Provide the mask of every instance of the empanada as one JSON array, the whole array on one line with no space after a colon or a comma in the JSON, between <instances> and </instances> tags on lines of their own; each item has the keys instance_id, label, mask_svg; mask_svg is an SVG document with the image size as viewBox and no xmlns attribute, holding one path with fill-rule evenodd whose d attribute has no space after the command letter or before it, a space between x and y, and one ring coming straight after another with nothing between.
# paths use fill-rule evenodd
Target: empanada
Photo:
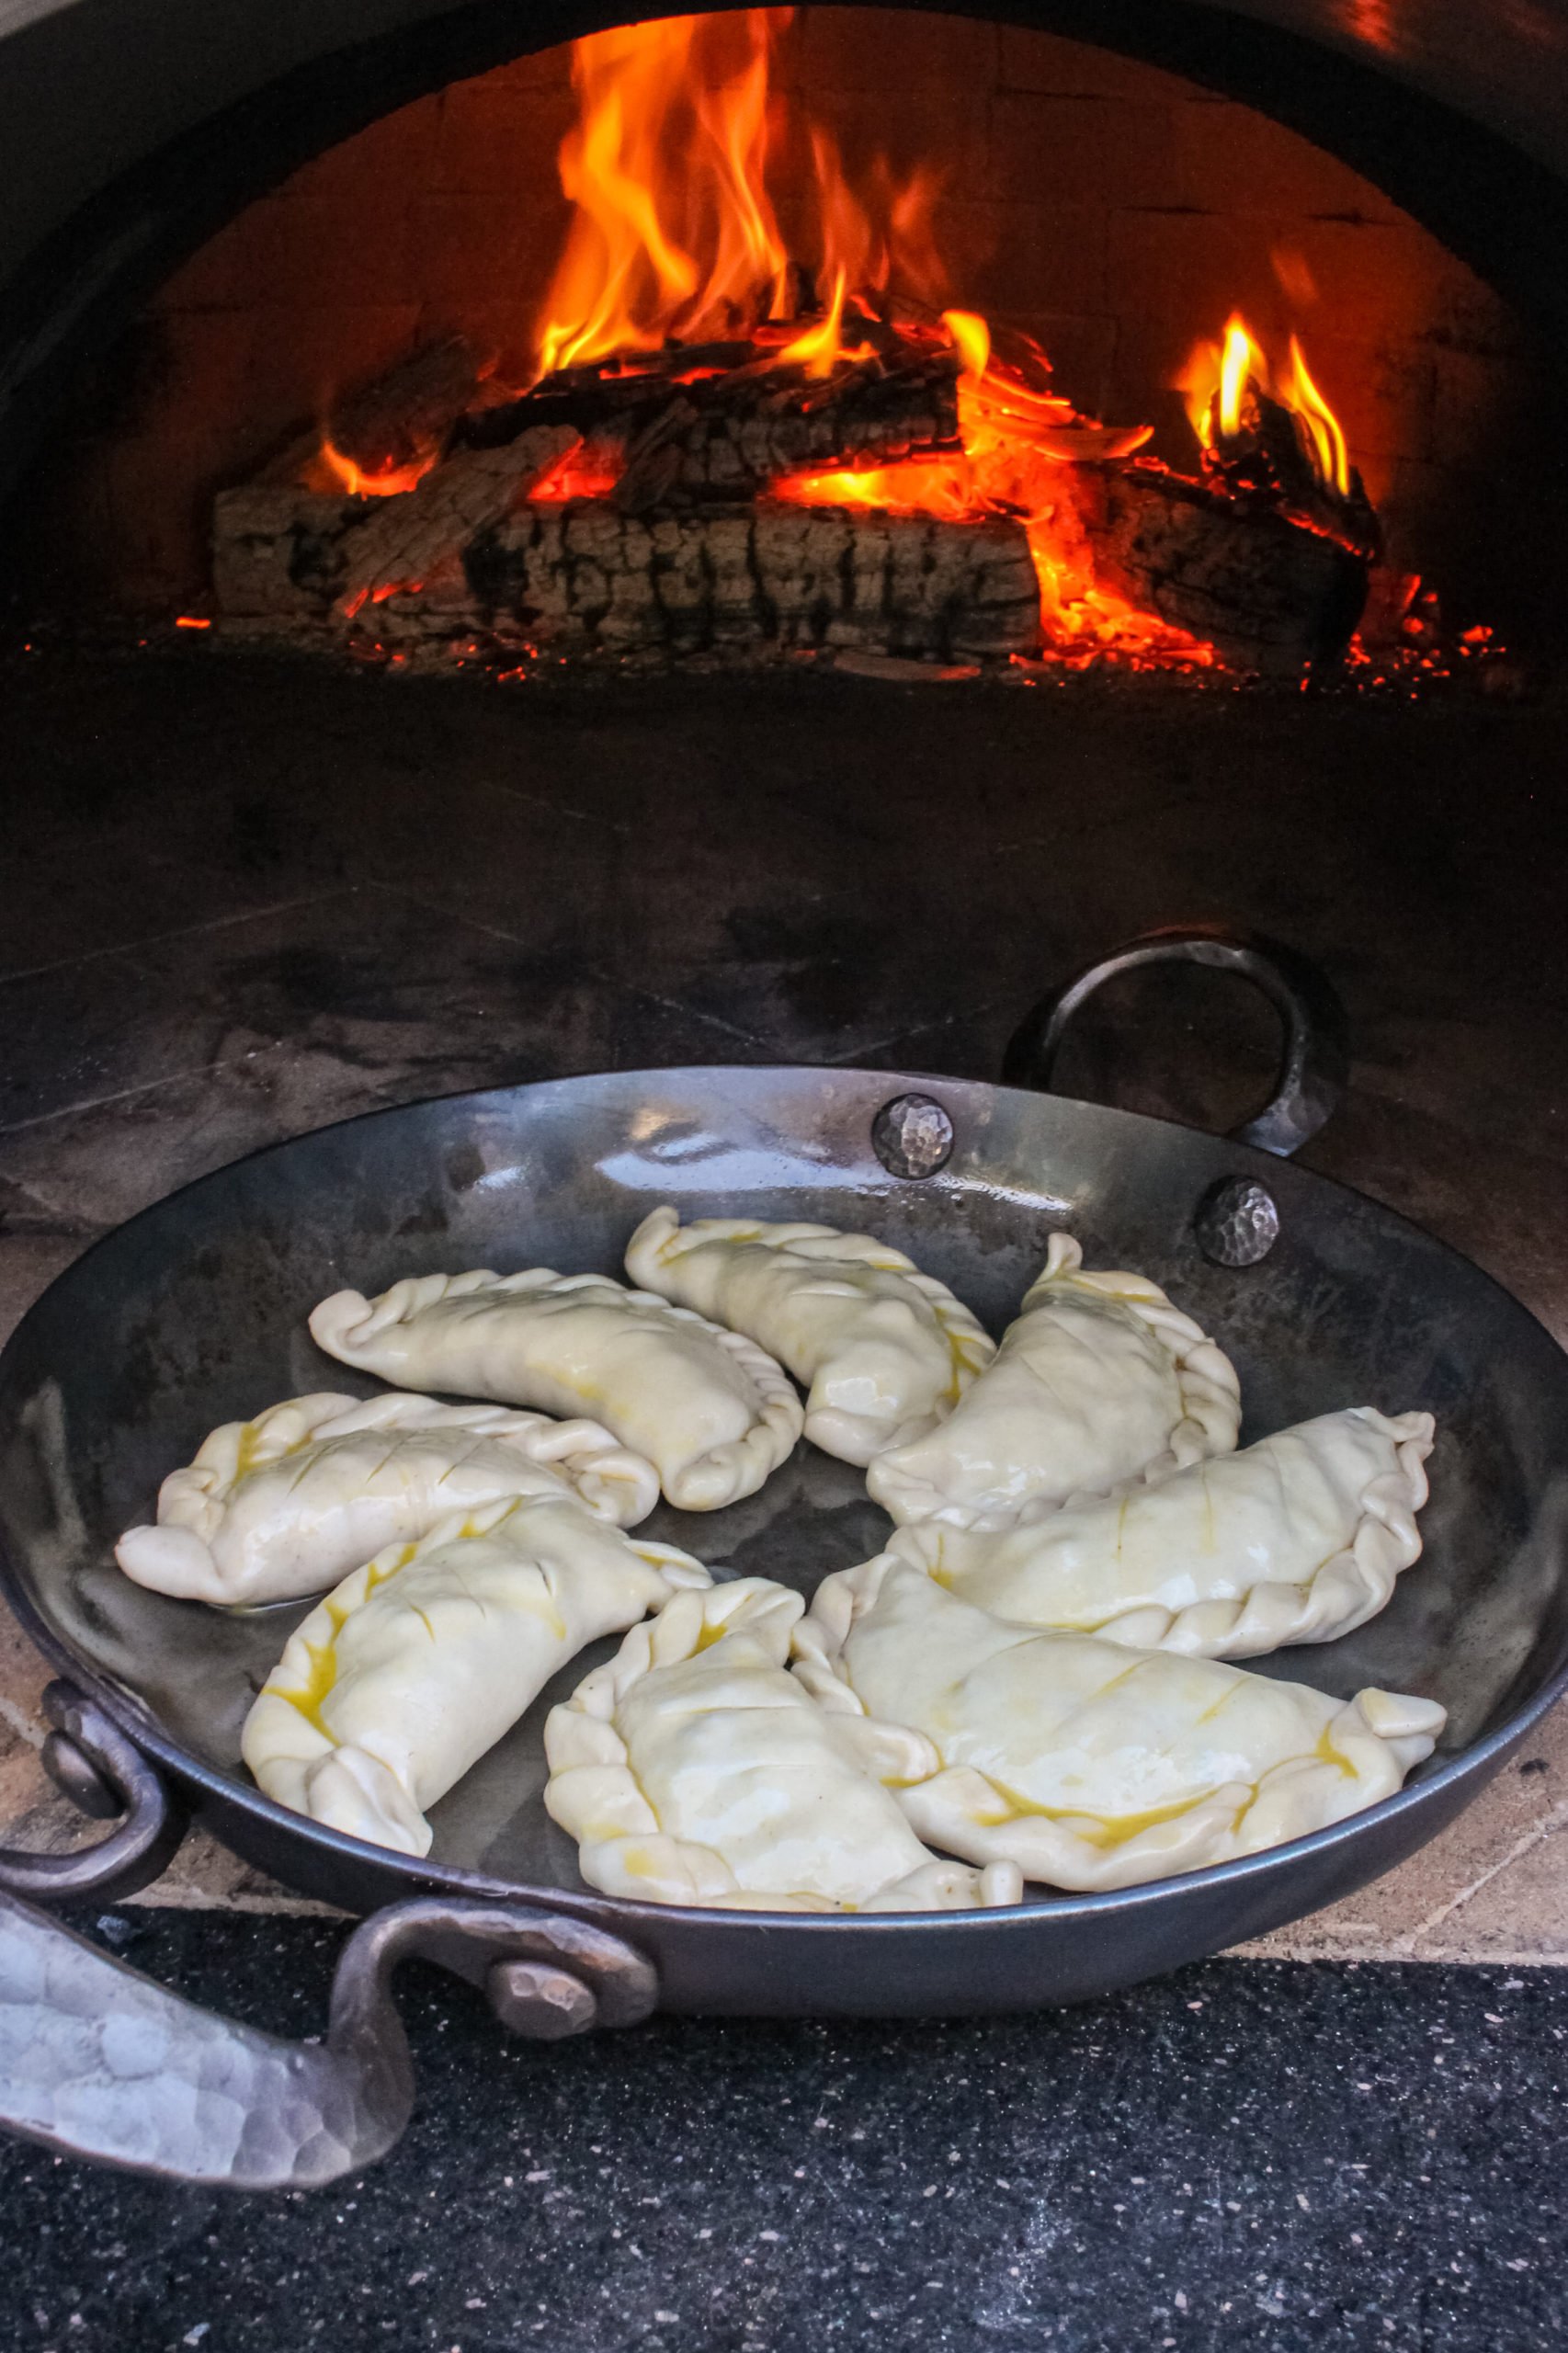
<instances>
[{"instance_id":1,"label":"empanada","mask_svg":"<svg viewBox=\"0 0 1568 2353\"><path fill-rule=\"evenodd\" d=\"M170 1473L159 1490L156 1525L130 1529L115 1549L120 1566L138 1583L162 1592L226 1606L253 1607L324 1591L391 1543L418 1539L446 1516L509 1496L574 1491L594 1516L627 1527L645 1518L658 1498L654 1468L590 1420L558 1421L494 1405L449 1405L402 1392L362 1401L345 1394L321 1393L284 1401L247 1421L225 1424L209 1435L191 1463Z\"/></svg>"},{"instance_id":2,"label":"empanada","mask_svg":"<svg viewBox=\"0 0 1568 2353\"><path fill-rule=\"evenodd\" d=\"M597 1669L546 1720L547 1810L580 1844L580 1870L590 1885L622 1897L719 1908L788 1911L963 1909L1017 1901L1021 1878L1008 1863L979 1870L937 1859L920 1844L882 1780L930 1774L937 1759L920 1735L820 1710L786 1667L791 1631L804 1605L799 1596L764 1579L746 1579L674 1597L655 1621L632 1631L616 1658Z\"/></svg>"},{"instance_id":3,"label":"empanada","mask_svg":"<svg viewBox=\"0 0 1568 2353\"><path fill-rule=\"evenodd\" d=\"M1433 1418L1420 1412L1392 1419L1371 1409L1357 1408L1317 1417L1232 1454L1196 1463L1120 1497L1073 1506L1005 1532L983 1533L927 1520L898 1530L889 1548L966 1601L1020 1624L1095 1633L1117 1642L1209 1657L1253 1656L1287 1644L1332 1640L1364 1623L1389 1601L1397 1577L1422 1551L1415 1514L1427 1499L1425 1462L1433 1444Z\"/></svg>"},{"instance_id":4,"label":"empanada","mask_svg":"<svg viewBox=\"0 0 1568 2353\"><path fill-rule=\"evenodd\" d=\"M1325 1827L1391 1795L1433 1747L1446 1713L1436 1702L1367 1688L1345 1703L1297 1684L1271 1680L1221 1663L1012 1625L958 1599L905 1563L888 1555L824 1580L795 1636L799 1677L823 1702L905 1724L932 1740L944 1769L898 1791L899 1803L920 1836L981 1864L1011 1859L1028 1879L1075 1892L1112 1889L1243 1857Z\"/></svg>"},{"instance_id":5,"label":"empanada","mask_svg":"<svg viewBox=\"0 0 1568 2353\"><path fill-rule=\"evenodd\" d=\"M808 1387L805 1435L826 1451L857 1466L935 1427L995 1353L994 1345L967 1308L942 1284L920 1272L907 1256L869 1236L814 1224L705 1218L681 1228L676 1211L665 1205L651 1212L631 1239L625 1264L634 1282L751 1336Z\"/></svg>"},{"instance_id":6,"label":"empanada","mask_svg":"<svg viewBox=\"0 0 1568 2353\"><path fill-rule=\"evenodd\" d=\"M373 1302L347 1290L320 1303L309 1319L312 1335L327 1353L402 1387L451 1392L562 1414L589 1413L656 1468L665 1497L680 1509L710 1511L756 1491L792 1449L803 1426L801 1404L785 1373L754 1342L665 1301L597 1275L567 1276L539 1268L505 1278L485 1270L402 1279Z\"/></svg>"},{"instance_id":7,"label":"empanada","mask_svg":"<svg viewBox=\"0 0 1568 2353\"><path fill-rule=\"evenodd\" d=\"M960 1526L999 1530L1041 1517L1070 1497L1105 1495L1137 1478L1150 1479L1234 1447L1240 1421L1239 1383L1227 1357L1152 1280L1126 1271L1083 1272L1080 1245L1060 1233L1051 1236L1045 1267L1028 1293L994 1360L961 1397L950 1415L926 1437L878 1456L867 1474L871 1495L901 1524L934 1518Z\"/></svg>"},{"instance_id":8,"label":"empanada","mask_svg":"<svg viewBox=\"0 0 1568 2353\"><path fill-rule=\"evenodd\" d=\"M520 1718L548 1678L592 1640L626 1628L680 1586L708 1585L708 1570L676 1549L637 1539L591 1517L572 1495L565 1494L501 1503L445 1520L419 1542L392 1546L347 1579L299 1625L245 1720L241 1754L261 1789L274 1800L344 1833L417 1857L428 1852L433 1834L425 1813Z\"/></svg>"}]
</instances>

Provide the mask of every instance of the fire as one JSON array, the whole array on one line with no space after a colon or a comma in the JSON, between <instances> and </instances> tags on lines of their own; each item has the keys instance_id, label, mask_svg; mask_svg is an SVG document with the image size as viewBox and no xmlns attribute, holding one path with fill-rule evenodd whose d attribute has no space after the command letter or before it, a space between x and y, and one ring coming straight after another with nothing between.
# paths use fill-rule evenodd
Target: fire
<instances>
[{"instance_id":1,"label":"fire","mask_svg":"<svg viewBox=\"0 0 1568 2353\"><path fill-rule=\"evenodd\" d=\"M1289 371L1276 371L1241 314L1233 313L1226 323L1221 341L1196 343L1176 382L1186 395L1188 415L1204 451L1220 452L1255 422L1257 394L1267 393L1291 415L1318 481L1344 499L1351 494L1351 474L1345 435L1329 404L1310 373L1300 340L1290 335Z\"/></svg>"},{"instance_id":2,"label":"fire","mask_svg":"<svg viewBox=\"0 0 1568 2353\"><path fill-rule=\"evenodd\" d=\"M346 494L356 496L395 496L414 489L436 462L436 452L432 449L403 464L392 463L372 471L362 468L351 458L340 451L327 436L324 435L319 453L320 460Z\"/></svg>"},{"instance_id":3,"label":"fire","mask_svg":"<svg viewBox=\"0 0 1568 2353\"><path fill-rule=\"evenodd\" d=\"M785 346L778 354L778 364L799 366L812 378L825 379L843 364L856 364L877 356L872 345L846 346L840 335L846 287L846 273L841 266L835 273L833 298L822 321Z\"/></svg>"},{"instance_id":4,"label":"fire","mask_svg":"<svg viewBox=\"0 0 1568 2353\"><path fill-rule=\"evenodd\" d=\"M1343 497L1350 494L1350 472L1346 438L1340 425L1310 374L1299 340L1292 335L1290 343L1291 372L1285 390L1286 404L1293 409L1310 437L1319 476Z\"/></svg>"},{"instance_id":5,"label":"fire","mask_svg":"<svg viewBox=\"0 0 1568 2353\"><path fill-rule=\"evenodd\" d=\"M573 70L580 117L560 151L561 184L575 209L537 335L539 375L680 343L744 335L791 314L796 280L766 176L775 143L768 93L773 51L792 11L753 9L732 15L676 17L592 35L574 43ZM819 286L834 288L820 324L787 342L778 358L820 376L863 348L839 337L846 304L899 284L929 299L939 291L940 269L929 225L939 180L925 172L900 185L882 163L873 171L873 194L884 228L849 188L834 141L818 126L811 126L812 254Z\"/></svg>"},{"instance_id":6,"label":"fire","mask_svg":"<svg viewBox=\"0 0 1568 2353\"><path fill-rule=\"evenodd\" d=\"M1151 426L1108 427L1085 417L1052 387L1050 359L1036 342L946 301L948 290L937 228L944 179L927 168L900 179L882 158L852 176L827 130L808 120L790 148L810 160L788 242L770 185L789 128L770 85L775 53L790 9L755 9L630 25L579 39L572 55L579 116L560 148L560 180L574 210L534 333L535 386L567 370L597 371L606 394L628 376L673 389L715 378L768 379L764 400L797 418L869 392L872 418L884 378L940 386L940 423L903 437L921 455L767 476L767 496L788 503L1023 525L1033 558L1046 642L1071 661L1113 648L1137 661L1212 662L1210 648L1108 591L1096 578L1091 530L1094 469L1129 458L1151 438ZM1360 498L1340 426L1292 335L1287 367L1275 367L1238 311L1217 341L1196 346L1182 379L1210 474L1233 495L1294 497L1298 512L1323 505L1312 489ZM628 445L616 438L617 400L608 398L583 441L527 493L536 504L605 497L624 483ZM421 481L435 453L365 468L323 438L320 470L354 496L396 495Z\"/></svg>"},{"instance_id":7,"label":"fire","mask_svg":"<svg viewBox=\"0 0 1568 2353\"><path fill-rule=\"evenodd\" d=\"M788 309L789 259L767 189L768 63L779 23L767 11L753 9L730 21L687 17L621 28L577 40L572 67L581 111L559 155L562 188L576 209L549 294L539 345L540 375L626 352L654 350L672 335L687 341L727 331L739 314L777 318ZM739 63L724 55L739 37Z\"/></svg>"}]
</instances>

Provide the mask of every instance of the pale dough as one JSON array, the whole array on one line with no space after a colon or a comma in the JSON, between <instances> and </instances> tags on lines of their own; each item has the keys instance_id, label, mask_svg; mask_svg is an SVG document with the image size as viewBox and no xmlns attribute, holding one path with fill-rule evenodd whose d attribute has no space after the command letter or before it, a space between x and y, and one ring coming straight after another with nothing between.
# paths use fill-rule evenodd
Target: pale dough
<instances>
[{"instance_id":1,"label":"pale dough","mask_svg":"<svg viewBox=\"0 0 1568 2353\"><path fill-rule=\"evenodd\" d=\"M1309 1420L1240 1451L1191 1464L1153 1486L1135 1486L1120 1497L1071 1506L1002 1533L983 1533L926 1520L898 1530L889 1548L961 1598L1005 1619L1033 1626L1098 1633L1109 1640L1210 1657L1255 1656L1288 1644L1330 1641L1361 1625L1386 1606L1399 1574L1419 1557L1422 1542L1415 1515L1428 1498L1425 1464L1433 1442L1433 1418L1424 1412L1391 1418L1369 1408L1354 1408Z\"/></svg>"},{"instance_id":2,"label":"pale dough","mask_svg":"<svg viewBox=\"0 0 1568 2353\"><path fill-rule=\"evenodd\" d=\"M403 1279L373 1301L348 1290L322 1302L309 1319L312 1336L326 1352L402 1387L450 1392L563 1414L589 1413L627 1446L654 1463L666 1499L682 1509L711 1511L757 1490L801 1434L803 1409L787 1376L755 1343L667 1302L597 1275L565 1276L538 1267L506 1279L486 1270Z\"/></svg>"},{"instance_id":3,"label":"pale dough","mask_svg":"<svg viewBox=\"0 0 1568 2353\"><path fill-rule=\"evenodd\" d=\"M655 1621L633 1630L615 1659L595 1671L546 1722L547 1810L580 1844L580 1870L589 1884L623 1898L721 1908L792 1911L961 1909L1017 1901L1022 1881L1007 1862L977 1870L937 1859L922 1846L882 1781L929 1774L937 1760L921 1736L822 1711L786 1668L791 1631L804 1605L799 1596L764 1579L746 1579L674 1597Z\"/></svg>"},{"instance_id":4,"label":"pale dough","mask_svg":"<svg viewBox=\"0 0 1568 2353\"><path fill-rule=\"evenodd\" d=\"M419 1542L392 1547L346 1580L298 1626L252 1709L244 1729L241 1753L260 1788L277 1802L355 1837L419 1857L432 1845L426 1812L517 1721L551 1676L593 1639L624 1629L682 1586L706 1586L710 1573L684 1552L631 1536L590 1516L570 1494L499 1503L443 1522Z\"/></svg>"},{"instance_id":5,"label":"pale dough","mask_svg":"<svg viewBox=\"0 0 1568 2353\"><path fill-rule=\"evenodd\" d=\"M1137 1478L1149 1479L1234 1448L1240 1421L1239 1383L1222 1350L1150 1279L1126 1271L1083 1271L1081 1245L1060 1233L1051 1238L1046 1266L1028 1293L994 1360L929 1435L879 1455L867 1473L870 1494L900 1524L936 1518L958 1526L1000 1530L1043 1516L1071 1497L1105 1495Z\"/></svg>"},{"instance_id":6,"label":"pale dough","mask_svg":"<svg viewBox=\"0 0 1568 2353\"><path fill-rule=\"evenodd\" d=\"M448 1405L404 1392L364 1400L320 1392L282 1402L246 1421L225 1424L210 1434L190 1463L168 1474L159 1491L156 1525L131 1528L115 1552L126 1574L153 1590L222 1606L252 1607L322 1592L391 1543L419 1538L444 1517L507 1496L574 1491L595 1516L625 1526L642 1520L657 1502L658 1478L651 1463L623 1448L600 1425L582 1419L563 1422L494 1405Z\"/></svg>"},{"instance_id":7,"label":"pale dough","mask_svg":"<svg viewBox=\"0 0 1568 2353\"><path fill-rule=\"evenodd\" d=\"M935 1427L995 1353L994 1344L954 1294L900 1252L867 1235L811 1223L768 1223L735 1219L702 1219L682 1228L676 1209L665 1205L653 1211L633 1233L625 1260L633 1282L749 1336L808 1388L804 1433L826 1451L857 1466Z\"/></svg>"},{"instance_id":8,"label":"pale dough","mask_svg":"<svg viewBox=\"0 0 1568 2353\"><path fill-rule=\"evenodd\" d=\"M897 1792L911 1824L923 1838L980 1864L1010 1859L1029 1879L1074 1892L1113 1889L1244 1857L1325 1827L1392 1794L1434 1745L1446 1712L1433 1701L1366 1688L1348 1702L1220 1663L1009 1624L958 1599L905 1563L888 1555L824 1580L795 1636L799 1677L822 1702L921 1732L939 1753L941 1770Z\"/></svg>"}]
</instances>

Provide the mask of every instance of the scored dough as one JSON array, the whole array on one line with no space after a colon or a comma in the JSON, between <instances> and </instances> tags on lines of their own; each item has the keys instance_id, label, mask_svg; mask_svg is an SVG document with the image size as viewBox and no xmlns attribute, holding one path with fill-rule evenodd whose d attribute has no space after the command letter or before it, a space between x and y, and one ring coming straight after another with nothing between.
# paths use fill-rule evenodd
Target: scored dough
<instances>
[{"instance_id":1,"label":"scored dough","mask_svg":"<svg viewBox=\"0 0 1568 2353\"><path fill-rule=\"evenodd\" d=\"M1430 1754L1446 1715L1436 1702L1367 1688L1348 1702L1220 1663L1006 1623L948 1594L923 1573L887 1554L824 1580L794 1638L798 1676L824 1705L901 1723L930 1739L942 1762L935 1775L898 1790L899 1802L920 1836L979 1863L1011 1859L1028 1879L1074 1891L1109 1890L1244 1857L1325 1827L1396 1792L1409 1769Z\"/></svg>"},{"instance_id":2,"label":"scored dough","mask_svg":"<svg viewBox=\"0 0 1568 2353\"><path fill-rule=\"evenodd\" d=\"M1233 1449L1240 1422L1239 1382L1225 1354L1151 1279L1126 1271L1084 1271L1078 1242L1061 1233L1051 1237L1046 1266L1028 1293L994 1360L928 1436L879 1455L867 1474L871 1495L900 1524L935 1518L960 1526L999 1530L1042 1517L1072 1496L1105 1495L1136 1478L1152 1481L1192 1461Z\"/></svg>"},{"instance_id":3,"label":"scored dough","mask_svg":"<svg viewBox=\"0 0 1568 2353\"><path fill-rule=\"evenodd\" d=\"M1022 1881L1007 1862L980 1870L937 1859L921 1845L882 1781L930 1774L937 1760L919 1735L821 1711L786 1667L791 1631L804 1605L800 1596L761 1578L676 1596L653 1623L632 1630L616 1658L597 1669L546 1720L547 1810L580 1844L580 1870L589 1884L619 1897L717 1908L791 1911L963 1909L1017 1901Z\"/></svg>"},{"instance_id":4,"label":"scored dough","mask_svg":"<svg viewBox=\"0 0 1568 2353\"><path fill-rule=\"evenodd\" d=\"M347 1834L417 1857L428 1852L433 1836L425 1813L520 1718L550 1677L593 1639L625 1629L679 1587L707 1586L710 1572L679 1550L631 1536L592 1517L568 1493L498 1504L444 1521L419 1542L392 1547L347 1579L298 1626L248 1715L241 1752L260 1788L278 1802Z\"/></svg>"},{"instance_id":5,"label":"scored dough","mask_svg":"<svg viewBox=\"0 0 1568 2353\"><path fill-rule=\"evenodd\" d=\"M420 1538L443 1518L508 1496L573 1491L595 1516L626 1527L645 1518L658 1498L658 1477L649 1461L621 1447L599 1424L581 1419L565 1422L489 1404L449 1405L403 1392L364 1400L324 1392L278 1403L248 1421L225 1424L210 1433L190 1463L168 1474L159 1491L155 1526L132 1527L116 1547L116 1559L132 1580L158 1591L223 1607L254 1607L322 1592L389 1544Z\"/></svg>"},{"instance_id":6,"label":"scored dough","mask_svg":"<svg viewBox=\"0 0 1568 2353\"><path fill-rule=\"evenodd\" d=\"M1305 1422L1240 1451L1198 1462L1116 1498L1071 1506L1005 1532L983 1533L928 1520L899 1529L888 1547L962 1599L1018 1624L1100 1634L1109 1640L1215 1658L1256 1655L1288 1644L1331 1641L1364 1623L1386 1605L1399 1574L1418 1558L1423 1544L1415 1516L1428 1497L1425 1464L1433 1442L1433 1417L1422 1412L1393 1418L1355 1407Z\"/></svg>"},{"instance_id":7,"label":"scored dough","mask_svg":"<svg viewBox=\"0 0 1568 2353\"><path fill-rule=\"evenodd\" d=\"M402 1279L374 1301L347 1290L320 1303L309 1318L312 1337L331 1355L404 1388L446 1391L563 1414L590 1413L622 1442L654 1463L666 1499L687 1511L714 1510L756 1491L792 1449L803 1427L801 1403L785 1373L756 1344L680 1307L599 1275L563 1276L537 1267L505 1279L488 1270Z\"/></svg>"},{"instance_id":8,"label":"scored dough","mask_svg":"<svg viewBox=\"0 0 1568 2353\"><path fill-rule=\"evenodd\" d=\"M702 1218L682 1228L676 1209L665 1204L649 1213L631 1237L625 1261L632 1281L751 1336L809 1388L804 1433L826 1452L860 1466L886 1449L921 1437L949 1413L996 1348L971 1313L943 1284L924 1274L902 1253L869 1236L815 1224Z\"/></svg>"}]
</instances>

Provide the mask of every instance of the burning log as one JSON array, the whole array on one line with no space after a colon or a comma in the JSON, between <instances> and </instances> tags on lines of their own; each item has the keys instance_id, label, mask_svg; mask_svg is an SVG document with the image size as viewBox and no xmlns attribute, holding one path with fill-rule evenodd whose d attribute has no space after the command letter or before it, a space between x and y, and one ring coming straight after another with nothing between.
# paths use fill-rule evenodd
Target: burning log
<instances>
[{"instance_id":1,"label":"burning log","mask_svg":"<svg viewBox=\"0 0 1568 2353\"><path fill-rule=\"evenodd\" d=\"M339 454L338 481L343 481L345 467L372 479L385 468L428 456L442 445L459 419L473 402L480 381L480 364L472 349L460 336L425 347L335 404L327 434L313 428L294 438L278 451L258 480L285 485L320 471L324 445Z\"/></svg>"},{"instance_id":2,"label":"burning log","mask_svg":"<svg viewBox=\"0 0 1568 2353\"><path fill-rule=\"evenodd\" d=\"M1135 605L1210 642L1230 665L1268 678L1292 677L1343 653L1366 603L1369 566L1367 553L1265 505L1236 500L1153 463L1082 468L1078 506L1098 577Z\"/></svg>"},{"instance_id":3,"label":"burning log","mask_svg":"<svg viewBox=\"0 0 1568 2353\"><path fill-rule=\"evenodd\" d=\"M506 642L545 642L568 650L684 654L730 645L843 648L907 656L997 655L1034 650L1039 637L1039 589L1024 527L1005 517L978 522L769 505L733 510L692 507L630 517L603 497L523 505L420 573L418 588L380 583L373 608L375 635L385 643L419 643L482 632ZM226 620L296 635L349 629L369 534L381 538L383 514L415 498L378 502L264 485L220 494L214 541L219 603Z\"/></svg>"},{"instance_id":4,"label":"burning log","mask_svg":"<svg viewBox=\"0 0 1568 2353\"><path fill-rule=\"evenodd\" d=\"M373 511L348 539L342 574L342 599L347 605L376 591L416 586L448 557L460 553L477 535L500 522L517 501L579 444L579 435L566 426L534 426L500 449L457 449L422 478L408 494L378 501Z\"/></svg>"},{"instance_id":5,"label":"burning log","mask_svg":"<svg viewBox=\"0 0 1568 2353\"><path fill-rule=\"evenodd\" d=\"M573 427L597 447L619 452L619 478L613 495L623 511L640 515L664 504L753 500L778 476L810 469L890 463L959 448L958 386L960 360L952 347L913 340L907 348L841 367L819 382L796 367L760 362L754 346L687 349L668 355L665 367L628 373L577 370L569 378L552 377L521 399L465 420L455 438L491 447L545 424Z\"/></svg>"}]
</instances>

